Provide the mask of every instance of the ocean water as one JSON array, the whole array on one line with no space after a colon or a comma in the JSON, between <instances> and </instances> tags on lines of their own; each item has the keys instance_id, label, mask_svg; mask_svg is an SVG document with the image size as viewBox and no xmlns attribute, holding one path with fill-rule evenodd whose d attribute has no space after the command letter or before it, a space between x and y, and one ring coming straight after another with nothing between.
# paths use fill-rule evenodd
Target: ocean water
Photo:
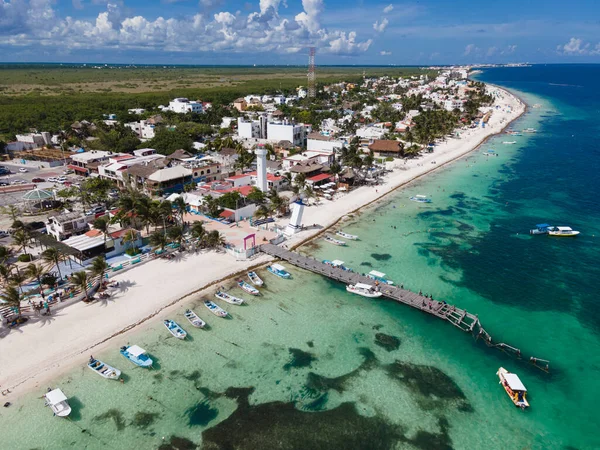
<instances>
[{"instance_id":1,"label":"ocean water","mask_svg":"<svg viewBox=\"0 0 600 450\"><path fill-rule=\"evenodd\" d=\"M171 337L160 322L147 324L130 336L115 339L114 348L93 355L123 370L125 383L103 380L86 368L84 357L79 368L53 381L67 393L74 410L71 420L55 419L39 398L45 389L17 400L12 407L0 409L1 447L14 449L105 448L241 448L472 449L599 449L597 426L600 312L596 308L600 271L597 265L600 211L599 154L596 117L600 107L599 66L536 66L529 68L489 69L479 79L511 88L531 105L539 104L513 125L516 130L534 126L539 132L521 137L497 136L466 157L343 221L340 228L361 238L341 249L319 240L301 250L321 259L339 259L360 272L378 269L407 288L427 293L476 313L495 341L514 345L526 355L550 360L549 374L494 348L489 348L449 324L389 301L375 301L347 294L343 285L292 267L292 280L282 280L264 271L259 272L267 284L261 297L249 299L246 306L223 305L233 316L227 320L210 315L198 299L191 306L210 324L210 330L193 330L182 317L186 304L173 316L191 335L184 343ZM528 389L531 408L524 412L513 407L494 375L500 365L519 374ZM135 367L118 354L118 347L128 342L140 344L158 361L153 371ZM528 230L540 222L571 226L583 233L575 239L529 236ZM425 206L407 200L413 194L430 194L434 202ZM494 148L496 158L481 154ZM501 144L516 139L517 145Z\"/></svg>"}]
</instances>

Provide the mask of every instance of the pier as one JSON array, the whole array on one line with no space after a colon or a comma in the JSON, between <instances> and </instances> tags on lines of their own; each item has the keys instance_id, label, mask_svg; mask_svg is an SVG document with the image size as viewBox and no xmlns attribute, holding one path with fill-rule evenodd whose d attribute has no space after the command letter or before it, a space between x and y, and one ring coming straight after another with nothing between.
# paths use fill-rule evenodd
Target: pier
<instances>
[{"instance_id":1,"label":"pier","mask_svg":"<svg viewBox=\"0 0 600 450\"><path fill-rule=\"evenodd\" d=\"M417 309L430 315L450 323L464 332L470 333L476 340L482 339L487 346L496 348L520 359L522 358L520 350L505 343L495 343L490 335L483 327L477 315L443 301L433 299L396 286L380 284L379 288L384 297ZM355 272L346 271L323 263L314 259L272 244L264 244L260 246L260 251L288 262L298 267L327 277L343 283L347 285L359 283L374 285L374 280ZM545 371L549 371L549 361L534 357L530 357L528 361L538 368Z\"/></svg>"}]
</instances>

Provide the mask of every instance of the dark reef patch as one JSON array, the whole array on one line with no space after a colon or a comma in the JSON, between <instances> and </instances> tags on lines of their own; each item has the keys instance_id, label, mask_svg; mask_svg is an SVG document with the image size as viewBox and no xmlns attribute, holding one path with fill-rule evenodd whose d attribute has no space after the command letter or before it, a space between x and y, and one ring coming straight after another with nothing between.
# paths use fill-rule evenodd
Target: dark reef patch
<instances>
[{"instance_id":1,"label":"dark reef patch","mask_svg":"<svg viewBox=\"0 0 600 450\"><path fill-rule=\"evenodd\" d=\"M361 262L360 266L372 267L372 264L369 262Z\"/></svg>"},{"instance_id":2,"label":"dark reef patch","mask_svg":"<svg viewBox=\"0 0 600 450\"><path fill-rule=\"evenodd\" d=\"M396 350L399 348L401 342L399 338L394 336L381 333L377 333L374 340L375 344L383 348L389 352Z\"/></svg>"},{"instance_id":3,"label":"dark reef patch","mask_svg":"<svg viewBox=\"0 0 600 450\"><path fill-rule=\"evenodd\" d=\"M370 256L374 259L378 261L386 261L392 258L392 255L385 253L381 254L377 253L371 253L371 255Z\"/></svg>"},{"instance_id":4,"label":"dark reef patch","mask_svg":"<svg viewBox=\"0 0 600 450\"><path fill-rule=\"evenodd\" d=\"M313 348L314 346L314 341L310 340L312 341L308 341L307 344L307 345L309 348Z\"/></svg>"},{"instance_id":5,"label":"dark reef patch","mask_svg":"<svg viewBox=\"0 0 600 450\"><path fill-rule=\"evenodd\" d=\"M157 373L153 375L153 378L159 383L163 381L164 377L164 375L160 373Z\"/></svg>"},{"instance_id":6,"label":"dark reef patch","mask_svg":"<svg viewBox=\"0 0 600 450\"><path fill-rule=\"evenodd\" d=\"M218 413L218 409L214 408L210 404L207 400L204 400L186 410L186 414L188 418L188 426L205 426L211 421L217 417Z\"/></svg>"},{"instance_id":7,"label":"dark reef patch","mask_svg":"<svg viewBox=\"0 0 600 450\"><path fill-rule=\"evenodd\" d=\"M384 367L389 376L402 383L409 386L416 392L425 397L433 396L442 399L457 399L461 400L466 398L463 392L454 381L447 375L436 367L428 366L397 361Z\"/></svg>"},{"instance_id":8,"label":"dark reef patch","mask_svg":"<svg viewBox=\"0 0 600 450\"><path fill-rule=\"evenodd\" d=\"M452 450L452 442L449 436L448 430L450 429L449 424L446 418L442 417L438 421L441 432L436 434L428 431L419 430L414 437L410 439L406 438L402 439L404 441L412 444L414 447L425 450Z\"/></svg>"},{"instance_id":9,"label":"dark reef patch","mask_svg":"<svg viewBox=\"0 0 600 450\"><path fill-rule=\"evenodd\" d=\"M102 414L94 417L92 421L99 422L104 422L108 420L113 420L118 431L122 431L126 427L126 423L123 414L120 410L113 408Z\"/></svg>"},{"instance_id":10,"label":"dark reef patch","mask_svg":"<svg viewBox=\"0 0 600 450\"><path fill-rule=\"evenodd\" d=\"M288 371L293 368L297 368L310 367L312 363L318 359L311 353L304 351L300 349L292 348L288 348L291 357L290 361L283 366L284 370Z\"/></svg>"},{"instance_id":11,"label":"dark reef patch","mask_svg":"<svg viewBox=\"0 0 600 450\"><path fill-rule=\"evenodd\" d=\"M195 382L199 380L201 376L201 372L197 370L195 370L186 375L183 375L184 378L190 381L191 381Z\"/></svg>"},{"instance_id":12,"label":"dark reef patch","mask_svg":"<svg viewBox=\"0 0 600 450\"><path fill-rule=\"evenodd\" d=\"M169 443L164 443L158 447L158 450L194 450L198 448L198 445L188 439L175 436L171 436Z\"/></svg>"},{"instance_id":13,"label":"dark reef patch","mask_svg":"<svg viewBox=\"0 0 600 450\"><path fill-rule=\"evenodd\" d=\"M131 425L141 429L146 429L156 421L160 416L160 414L140 411L134 415L134 419L132 420Z\"/></svg>"}]
</instances>

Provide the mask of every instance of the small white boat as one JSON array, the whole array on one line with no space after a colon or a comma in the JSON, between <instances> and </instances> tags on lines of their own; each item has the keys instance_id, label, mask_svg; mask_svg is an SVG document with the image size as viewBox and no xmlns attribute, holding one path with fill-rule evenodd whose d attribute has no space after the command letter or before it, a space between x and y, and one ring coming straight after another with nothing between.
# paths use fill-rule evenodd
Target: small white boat
<instances>
[{"instance_id":1,"label":"small white boat","mask_svg":"<svg viewBox=\"0 0 600 450\"><path fill-rule=\"evenodd\" d=\"M345 246L346 244L346 242L341 240L336 239L328 235L327 234L324 238L324 240L335 245L340 246Z\"/></svg>"},{"instance_id":2,"label":"small white boat","mask_svg":"<svg viewBox=\"0 0 600 450\"><path fill-rule=\"evenodd\" d=\"M383 294L375 289L374 286L367 284L361 283L357 283L354 285L349 285L345 288L348 292L360 295L365 297L372 298L377 298L382 296Z\"/></svg>"},{"instance_id":3,"label":"small white boat","mask_svg":"<svg viewBox=\"0 0 600 450\"><path fill-rule=\"evenodd\" d=\"M121 371L103 362L92 357L91 356L87 366L96 373L104 378L109 379L118 379L121 374Z\"/></svg>"},{"instance_id":4,"label":"small white boat","mask_svg":"<svg viewBox=\"0 0 600 450\"><path fill-rule=\"evenodd\" d=\"M126 346L121 347L120 352L122 355L135 364L141 367L151 367L153 363L152 359L149 357L144 349L136 345Z\"/></svg>"},{"instance_id":5,"label":"small white boat","mask_svg":"<svg viewBox=\"0 0 600 450\"><path fill-rule=\"evenodd\" d=\"M523 130L523 133L536 133L537 131L536 129L529 127L531 128L527 128Z\"/></svg>"},{"instance_id":6,"label":"small white boat","mask_svg":"<svg viewBox=\"0 0 600 450\"><path fill-rule=\"evenodd\" d=\"M198 315L191 310L187 309L184 314L184 315L189 322L195 327L200 328L204 328L206 324Z\"/></svg>"},{"instance_id":7,"label":"small white boat","mask_svg":"<svg viewBox=\"0 0 600 450\"><path fill-rule=\"evenodd\" d=\"M62 390L58 388L53 390L49 390L44 396L45 400L45 405L50 407L53 412L55 416L61 417L65 417L69 416L71 412L71 408L68 403L66 395L62 391Z\"/></svg>"},{"instance_id":8,"label":"small white boat","mask_svg":"<svg viewBox=\"0 0 600 450\"><path fill-rule=\"evenodd\" d=\"M240 305L244 303L244 300L242 299L229 294L222 291L217 291L215 294L216 297L228 303L235 305Z\"/></svg>"},{"instance_id":9,"label":"small white boat","mask_svg":"<svg viewBox=\"0 0 600 450\"><path fill-rule=\"evenodd\" d=\"M337 231L336 234L337 235L345 238L351 240L358 240L358 236L356 235L349 234L342 231Z\"/></svg>"},{"instance_id":10,"label":"small white boat","mask_svg":"<svg viewBox=\"0 0 600 450\"><path fill-rule=\"evenodd\" d=\"M367 277L374 280L384 284L391 285L395 284L394 283L394 282L385 278L386 274L375 270L373 270L367 274Z\"/></svg>"},{"instance_id":11,"label":"small white boat","mask_svg":"<svg viewBox=\"0 0 600 450\"><path fill-rule=\"evenodd\" d=\"M204 305L214 314L219 317L226 317L228 314L225 310L220 307L213 302L208 300L204 300Z\"/></svg>"},{"instance_id":12,"label":"small white boat","mask_svg":"<svg viewBox=\"0 0 600 450\"><path fill-rule=\"evenodd\" d=\"M556 226L554 227L548 228L548 233L550 236L561 237L573 237L578 235L581 233L578 231L572 230L572 228L571 227L561 226Z\"/></svg>"},{"instance_id":13,"label":"small white boat","mask_svg":"<svg viewBox=\"0 0 600 450\"><path fill-rule=\"evenodd\" d=\"M248 277L252 283L256 286L263 286L264 283L262 279L253 271L247 273Z\"/></svg>"},{"instance_id":14,"label":"small white boat","mask_svg":"<svg viewBox=\"0 0 600 450\"><path fill-rule=\"evenodd\" d=\"M411 197L410 196L410 200L415 202L422 203L430 203L433 201L425 195L416 195Z\"/></svg>"},{"instance_id":15,"label":"small white boat","mask_svg":"<svg viewBox=\"0 0 600 450\"><path fill-rule=\"evenodd\" d=\"M174 321L168 319L163 321L165 326L173 336L179 339L185 339L187 335L187 332L182 328Z\"/></svg>"},{"instance_id":16,"label":"small white boat","mask_svg":"<svg viewBox=\"0 0 600 450\"><path fill-rule=\"evenodd\" d=\"M338 268L345 271L352 272L353 272L353 270L345 266L344 267L344 262L340 260L332 260L334 261L327 260L323 260L322 262L327 265L331 266L335 268Z\"/></svg>"},{"instance_id":17,"label":"small white boat","mask_svg":"<svg viewBox=\"0 0 600 450\"><path fill-rule=\"evenodd\" d=\"M527 390L517 375L509 372L501 366L496 374L499 375L500 383L515 406L525 409L530 406L526 398Z\"/></svg>"},{"instance_id":18,"label":"small white boat","mask_svg":"<svg viewBox=\"0 0 600 450\"><path fill-rule=\"evenodd\" d=\"M512 145L517 143L517 141L503 141L503 144L508 145Z\"/></svg>"},{"instance_id":19,"label":"small white boat","mask_svg":"<svg viewBox=\"0 0 600 450\"><path fill-rule=\"evenodd\" d=\"M238 279L238 286L246 292L250 294L255 296L260 295L260 291L248 283L240 279L239 281Z\"/></svg>"},{"instance_id":20,"label":"small white boat","mask_svg":"<svg viewBox=\"0 0 600 450\"><path fill-rule=\"evenodd\" d=\"M267 267L267 270L271 273L282 278L287 279L291 277L290 273L286 271L285 267L279 264L275 263Z\"/></svg>"},{"instance_id":21,"label":"small white boat","mask_svg":"<svg viewBox=\"0 0 600 450\"><path fill-rule=\"evenodd\" d=\"M554 228L549 225L550 224L543 223L545 224L536 224L536 228L530 230L530 234L533 235L548 234L549 230L549 228Z\"/></svg>"}]
</instances>

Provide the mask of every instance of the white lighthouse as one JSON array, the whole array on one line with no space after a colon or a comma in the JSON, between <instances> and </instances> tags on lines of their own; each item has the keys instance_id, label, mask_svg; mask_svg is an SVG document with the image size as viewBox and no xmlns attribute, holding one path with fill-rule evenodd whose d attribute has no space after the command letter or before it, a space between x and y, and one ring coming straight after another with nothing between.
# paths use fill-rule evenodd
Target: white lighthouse
<instances>
[{"instance_id":1,"label":"white lighthouse","mask_svg":"<svg viewBox=\"0 0 600 450\"><path fill-rule=\"evenodd\" d=\"M256 148L255 153L257 157L257 188L266 193L268 191L267 174L267 168L266 161L267 151L263 146Z\"/></svg>"}]
</instances>

